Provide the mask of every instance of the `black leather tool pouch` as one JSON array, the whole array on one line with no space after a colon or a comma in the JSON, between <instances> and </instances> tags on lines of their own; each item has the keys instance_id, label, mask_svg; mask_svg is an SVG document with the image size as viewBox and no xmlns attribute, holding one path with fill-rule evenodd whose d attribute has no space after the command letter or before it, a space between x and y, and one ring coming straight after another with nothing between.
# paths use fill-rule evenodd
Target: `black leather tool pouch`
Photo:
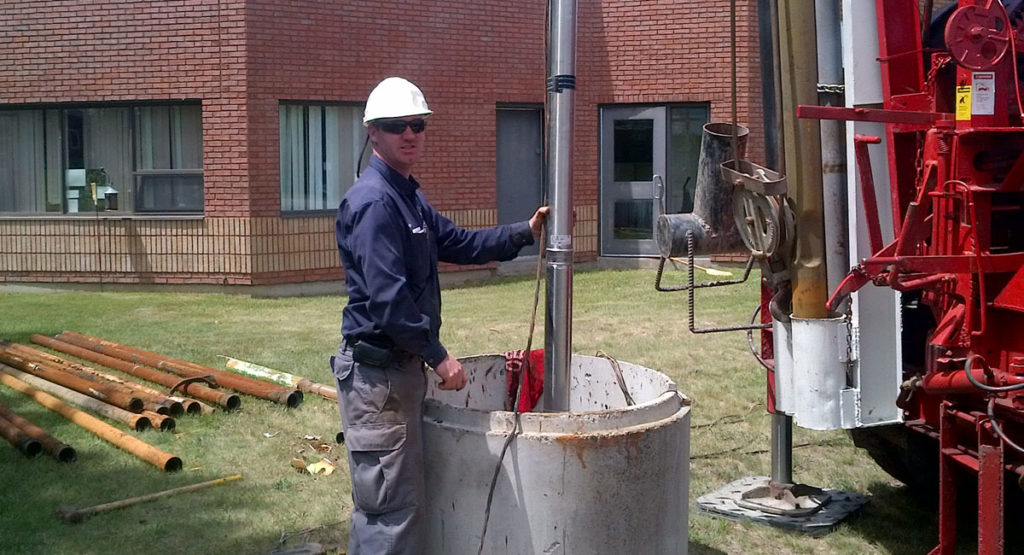
<instances>
[{"instance_id":1,"label":"black leather tool pouch","mask_svg":"<svg viewBox=\"0 0 1024 555\"><path fill-rule=\"evenodd\" d=\"M381 367L387 366L392 360L393 354L391 349L378 346L361 339L354 345L352 351L352 359L358 363Z\"/></svg>"}]
</instances>

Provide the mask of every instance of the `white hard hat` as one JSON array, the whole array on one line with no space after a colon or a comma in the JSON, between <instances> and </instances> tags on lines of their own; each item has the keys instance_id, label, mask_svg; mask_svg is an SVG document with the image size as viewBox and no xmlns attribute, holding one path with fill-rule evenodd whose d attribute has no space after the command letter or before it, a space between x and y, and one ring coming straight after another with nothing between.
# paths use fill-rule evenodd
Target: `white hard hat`
<instances>
[{"instance_id":1,"label":"white hard hat","mask_svg":"<svg viewBox=\"0 0 1024 555\"><path fill-rule=\"evenodd\" d=\"M421 91L417 86L405 79L398 77L389 77L380 82L373 90L367 98L363 120L364 126L373 120L389 118L398 118L417 115L427 116L432 114Z\"/></svg>"}]
</instances>

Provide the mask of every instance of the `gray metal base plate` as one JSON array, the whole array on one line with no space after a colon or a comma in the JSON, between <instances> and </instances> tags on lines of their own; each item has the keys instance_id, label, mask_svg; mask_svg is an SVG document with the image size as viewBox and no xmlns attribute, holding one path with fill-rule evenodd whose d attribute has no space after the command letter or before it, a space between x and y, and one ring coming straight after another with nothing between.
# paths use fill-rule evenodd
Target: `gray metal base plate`
<instances>
[{"instance_id":1,"label":"gray metal base plate","mask_svg":"<svg viewBox=\"0 0 1024 555\"><path fill-rule=\"evenodd\" d=\"M737 504L743 493L757 487L767 485L769 477L745 477L699 497L696 502L696 507L699 512L712 516L737 521L750 521L795 531L816 537L827 534L846 517L868 502L868 498L862 495L833 489L824 489L830 496L830 502L811 515L796 517L777 515L745 508Z\"/></svg>"}]
</instances>

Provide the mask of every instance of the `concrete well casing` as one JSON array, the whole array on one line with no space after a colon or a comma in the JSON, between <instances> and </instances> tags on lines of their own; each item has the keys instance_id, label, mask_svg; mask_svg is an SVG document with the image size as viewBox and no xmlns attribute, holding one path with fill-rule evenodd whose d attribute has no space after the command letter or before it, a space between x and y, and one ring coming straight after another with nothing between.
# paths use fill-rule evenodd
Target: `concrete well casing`
<instances>
[{"instance_id":1,"label":"concrete well casing","mask_svg":"<svg viewBox=\"0 0 1024 555\"><path fill-rule=\"evenodd\" d=\"M628 407L608 359L573 354L570 371L570 412L529 412L521 414L521 434L512 441L502 461L493 495L483 554L556 554L687 553L690 401L677 391L674 383L658 371L619 361L624 381L636 404ZM489 489L504 443L515 427L515 413L504 410L507 390L504 356L487 355L462 359L470 379L466 388L459 392L441 391L431 381L424 418L428 530L426 553L476 554L479 548Z\"/></svg>"}]
</instances>

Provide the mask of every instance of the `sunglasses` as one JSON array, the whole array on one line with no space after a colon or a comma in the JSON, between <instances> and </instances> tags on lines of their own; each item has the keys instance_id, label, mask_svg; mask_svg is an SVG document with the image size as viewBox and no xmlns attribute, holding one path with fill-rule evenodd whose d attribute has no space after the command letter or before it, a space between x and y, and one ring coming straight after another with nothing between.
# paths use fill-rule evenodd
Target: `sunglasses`
<instances>
[{"instance_id":1,"label":"sunglasses","mask_svg":"<svg viewBox=\"0 0 1024 555\"><path fill-rule=\"evenodd\" d=\"M423 132L426 127L426 120L422 118L418 118L410 121L401 120L381 121L373 123L377 128L387 133L399 135L404 133L407 127L417 134Z\"/></svg>"}]
</instances>

